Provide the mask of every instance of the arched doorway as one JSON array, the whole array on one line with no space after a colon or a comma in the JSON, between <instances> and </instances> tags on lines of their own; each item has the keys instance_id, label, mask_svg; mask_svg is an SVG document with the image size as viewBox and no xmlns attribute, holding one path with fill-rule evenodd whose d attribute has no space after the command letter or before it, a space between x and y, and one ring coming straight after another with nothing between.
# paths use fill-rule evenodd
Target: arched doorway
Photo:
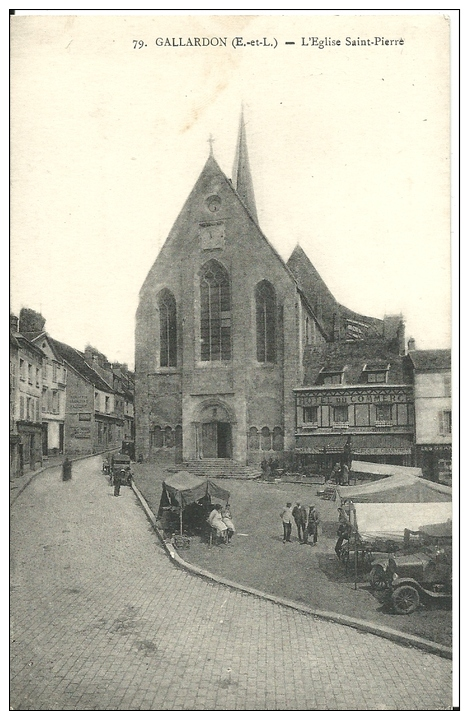
<instances>
[{"instance_id":1,"label":"arched doorway","mask_svg":"<svg viewBox=\"0 0 469 711\"><path fill-rule=\"evenodd\" d=\"M199 432L198 443L198 457L204 459L231 459L233 455L233 418L227 407L222 403L213 401L202 405L198 427Z\"/></svg>"}]
</instances>

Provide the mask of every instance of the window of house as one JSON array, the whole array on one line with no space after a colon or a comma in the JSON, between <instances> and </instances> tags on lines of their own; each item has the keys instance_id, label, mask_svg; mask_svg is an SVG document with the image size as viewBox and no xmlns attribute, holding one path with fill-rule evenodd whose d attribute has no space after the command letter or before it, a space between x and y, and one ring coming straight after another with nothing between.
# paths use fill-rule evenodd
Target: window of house
<instances>
[{"instance_id":1,"label":"window of house","mask_svg":"<svg viewBox=\"0 0 469 711\"><path fill-rule=\"evenodd\" d=\"M26 365L24 360L20 358L19 365L19 369L20 379L23 381L25 381L25 367Z\"/></svg>"},{"instance_id":2,"label":"window of house","mask_svg":"<svg viewBox=\"0 0 469 711\"><path fill-rule=\"evenodd\" d=\"M28 364L28 382L29 384L33 384L33 379L32 381L33 373L33 366L30 364Z\"/></svg>"},{"instance_id":3,"label":"window of house","mask_svg":"<svg viewBox=\"0 0 469 711\"><path fill-rule=\"evenodd\" d=\"M40 386L40 372L39 368L36 368L36 387L39 388Z\"/></svg>"},{"instance_id":4,"label":"window of house","mask_svg":"<svg viewBox=\"0 0 469 711\"><path fill-rule=\"evenodd\" d=\"M386 383L388 378L389 364L382 364L377 363L373 364L365 364L363 370L365 374L366 382L371 383Z\"/></svg>"},{"instance_id":5,"label":"window of house","mask_svg":"<svg viewBox=\"0 0 469 711\"><path fill-rule=\"evenodd\" d=\"M440 434L452 434L452 414L451 409L447 411L441 411L439 414L439 428Z\"/></svg>"},{"instance_id":6,"label":"window of house","mask_svg":"<svg viewBox=\"0 0 469 711\"><path fill-rule=\"evenodd\" d=\"M368 372L367 375L367 382L370 383L385 383L387 380L387 373L386 371L384 372Z\"/></svg>"},{"instance_id":7,"label":"window of house","mask_svg":"<svg viewBox=\"0 0 469 711\"><path fill-rule=\"evenodd\" d=\"M40 420L39 405L39 399L37 399L35 400L36 414L36 421L38 421Z\"/></svg>"},{"instance_id":8,"label":"window of house","mask_svg":"<svg viewBox=\"0 0 469 711\"><path fill-rule=\"evenodd\" d=\"M392 404L378 404L374 407L376 407L376 422L390 422L392 419Z\"/></svg>"},{"instance_id":9,"label":"window of house","mask_svg":"<svg viewBox=\"0 0 469 711\"><path fill-rule=\"evenodd\" d=\"M52 378L53 382L57 382L57 362L53 361L52 364Z\"/></svg>"},{"instance_id":10,"label":"window of house","mask_svg":"<svg viewBox=\"0 0 469 711\"><path fill-rule=\"evenodd\" d=\"M169 290L165 289L160 295L158 302L159 306L160 330L160 367L176 367L177 363L177 344L176 311L176 302L174 296Z\"/></svg>"},{"instance_id":11,"label":"window of house","mask_svg":"<svg viewBox=\"0 0 469 711\"><path fill-rule=\"evenodd\" d=\"M345 406L333 406L333 423L344 423L348 422L348 406L344 405Z\"/></svg>"},{"instance_id":12,"label":"window of house","mask_svg":"<svg viewBox=\"0 0 469 711\"><path fill-rule=\"evenodd\" d=\"M256 326L257 358L258 362L273 363L276 361L276 299L274 287L268 281L264 280L257 284L255 292L256 304Z\"/></svg>"},{"instance_id":13,"label":"window of house","mask_svg":"<svg viewBox=\"0 0 469 711\"><path fill-rule=\"evenodd\" d=\"M305 423L318 424L318 406L309 406L303 408L303 422Z\"/></svg>"},{"instance_id":14,"label":"window of house","mask_svg":"<svg viewBox=\"0 0 469 711\"><path fill-rule=\"evenodd\" d=\"M109 396L105 396L105 412L108 413L110 412L110 398Z\"/></svg>"},{"instance_id":15,"label":"window of house","mask_svg":"<svg viewBox=\"0 0 469 711\"><path fill-rule=\"evenodd\" d=\"M230 285L228 274L222 265L215 260L210 260L202 269L200 282L201 298L201 361L225 361L231 359L231 308Z\"/></svg>"},{"instance_id":16,"label":"window of house","mask_svg":"<svg viewBox=\"0 0 469 711\"><path fill-rule=\"evenodd\" d=\"M57 414L59 410L58 407L58 393L57 391L53 391L52 396L52 409L53 413Z\"/></svg>"},{"instance_id":17,"label":"window of house","mask_svg":"<svg viewBox=\"0 0 469 711\"><path fill-rule=\"evenodd\" d=\"M42 395L42 412L46 412L47 398L47 388L43 388Z\"/></svg>"},{"instance_id":18,"label":"window of house","mask_svg":"<svg viewBox=\"0 0 469 711\"><path fill-rule=\"evenodd\" d=\"M99 410L99 394L100 393L96 392L94 394L94 404L95 410Z\"/></svg>"},{"instance_id":19,"label":"window of house","mask_svg":"<svg viewBox=\"0 0 469 711\"><path fill-rule=\"evenodd\" d=\"M320 372L318 378L318 384L327 385L333 385L342 384L343 380L343 373L344 369L342 367L340 370L336 369L326 369L322 368Z\"/></svg>"},{"instance_id":20,"label":"window of house","mask_svg":"<svg viewBox=\"0 0 469 711\"><path fill-rule=\"evenodd\" d=\"M24 398L23 396L20 396L20 420L24 420L25 419L25 415Z\"/></svg>"}]
</instances>

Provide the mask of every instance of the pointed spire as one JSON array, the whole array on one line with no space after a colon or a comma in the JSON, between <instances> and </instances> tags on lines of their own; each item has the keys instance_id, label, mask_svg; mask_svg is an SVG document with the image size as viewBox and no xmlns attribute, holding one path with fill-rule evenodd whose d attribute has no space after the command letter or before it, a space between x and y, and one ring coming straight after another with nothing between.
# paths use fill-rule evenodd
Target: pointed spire
<instances>
[{"instance_id":1,"label":"pointed spire","mask_svg":"<svg viewBox=\"0 0 469 711\"><path fill-rule=\"evenodd\" d=\"M257 223L258 220L253 185L249 163L243 109L242 107L235 158L233 169L233 184L241 200Z\"/></svg>"}]
</instances>

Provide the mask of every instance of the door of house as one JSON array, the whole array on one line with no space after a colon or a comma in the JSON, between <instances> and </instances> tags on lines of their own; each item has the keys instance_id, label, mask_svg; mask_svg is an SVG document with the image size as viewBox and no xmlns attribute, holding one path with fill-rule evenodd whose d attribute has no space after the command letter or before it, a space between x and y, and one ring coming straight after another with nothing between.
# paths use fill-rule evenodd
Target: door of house
<instances>
[{"instance_id":1,"label":"door of house","mask_svg":"<svg viewBox=\"0 0 469 711\"><path fill-rule=\"evenodd\" d=\"M60 454L63 454L64 450L64 424L59 424L59 450Z\"/></svg>"},{"instance_id":2,"label":"door of house","mask_svg":"<svg viewBox=\"0 0 469 711\"><path fill-rule=\"evenodd\" d=\"M42 452L44 456L47 456L48 452L48 423L43 423L42 426Z\"/></svg>"}]
</instances>

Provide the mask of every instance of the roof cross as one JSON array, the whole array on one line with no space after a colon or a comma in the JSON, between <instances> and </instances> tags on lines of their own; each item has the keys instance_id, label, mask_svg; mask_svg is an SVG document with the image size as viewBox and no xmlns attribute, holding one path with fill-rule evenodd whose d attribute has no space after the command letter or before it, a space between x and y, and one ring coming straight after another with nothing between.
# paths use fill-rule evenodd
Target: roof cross
<instances>
[{"instance_id":1,"label":"roof cross","mask_svg":"<svg viewBox=\"0 0 469 711\"><path fill-rule=\"evenodd\" d=\"M210 155L213 156L213 144L215 140L212 136L212 134L210 134L210 136L208 140L207 141L210 145Z\"/></svg>"}]
</instances>

